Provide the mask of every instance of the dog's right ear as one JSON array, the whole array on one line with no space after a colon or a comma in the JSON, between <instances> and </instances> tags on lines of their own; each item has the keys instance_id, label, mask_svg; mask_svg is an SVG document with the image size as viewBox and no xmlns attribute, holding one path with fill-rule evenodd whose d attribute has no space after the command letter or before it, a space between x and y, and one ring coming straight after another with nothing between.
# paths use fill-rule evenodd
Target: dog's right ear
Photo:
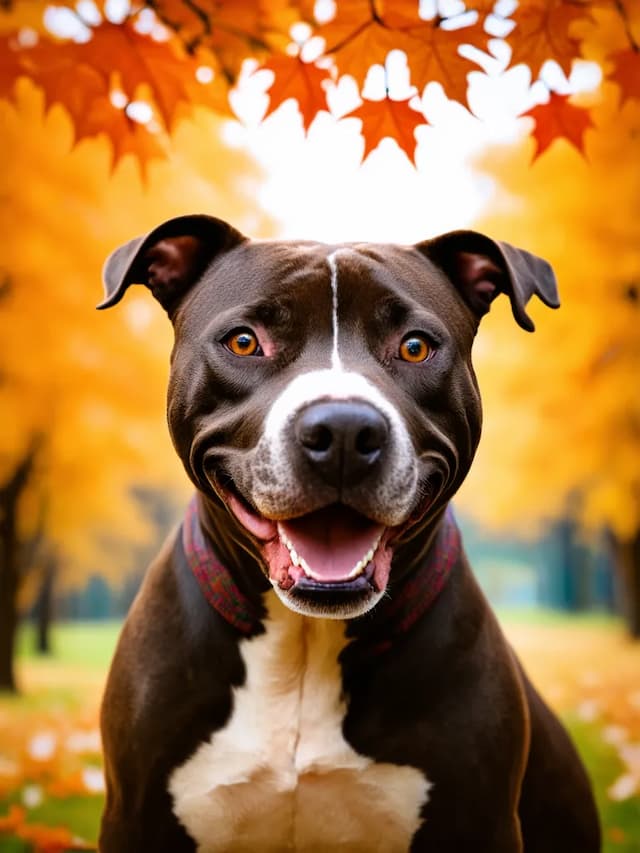
<instances>
[{"instance_id":1,"label":"dog's right ear","mask_svg":"<svg viewBox=\"0 0 640 853\"><path fill-rule=\"evenodd\" d=\"M120 301L131 284L143 284L149 289L171 317L184 295L199 278L214 257L248 239L227 223L216 218L204 215L189 215L168 220L145 236L132 240L114 251L107 260L103 269L103 279L105 290L105 299L96 308L101 309L110 307Z\"/></svg>"}]
</instances>

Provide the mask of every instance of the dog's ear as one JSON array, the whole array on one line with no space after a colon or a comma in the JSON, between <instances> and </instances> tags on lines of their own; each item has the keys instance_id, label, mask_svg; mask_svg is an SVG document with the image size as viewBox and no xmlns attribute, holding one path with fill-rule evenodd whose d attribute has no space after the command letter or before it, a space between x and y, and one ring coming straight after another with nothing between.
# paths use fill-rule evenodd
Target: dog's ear
<instances>
[{"instance_id":1,"label":"dog's ear","mask_svg":"<svg viewBox=\"0 0 640 853\"><path fill-rule=\"evenodd\" d=\"M514 317L520 326L528 331L534 331L534 325L524 308L534 293L549 307L556 308L560 305L555 276L550 265L542 259L503 242L494 241L478 232L463 230L448 233L436 238L417 244L416 248L443 270L458 289L468 305L479 318L488 312L492 301L501 293L508 294Z\"/></svg>"},{"instance_id":2,"label":"dog's ear","mask_svg":"<svg viewBox=\"0 0 640 853\"><path fill-rule=\"evenodd\" d=\"M105 290L105 299L97 307L102 310L119 302L131 284L142 284L149 288L153 295L171 316L183 296L198 279L215 256L246 240L244 236L226 222L206 215L189 215L168 220L145 236L132 240L114 251L107 260L103 269L103 279Z\"/></svg>"}]
</instances>

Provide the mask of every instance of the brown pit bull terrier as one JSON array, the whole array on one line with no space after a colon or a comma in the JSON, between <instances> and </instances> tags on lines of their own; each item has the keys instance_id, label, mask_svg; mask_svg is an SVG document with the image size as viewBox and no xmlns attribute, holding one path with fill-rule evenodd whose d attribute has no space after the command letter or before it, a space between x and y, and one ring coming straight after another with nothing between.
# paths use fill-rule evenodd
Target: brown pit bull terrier
<instances>
[{"instance_id":1,"label":"brown pit bull terrier","mask_svg":"<svg viewBox=\"0 0 640 853\"><path fill-rule=\"evenodd\" d=\"M164 307L175 326L167 416L175 447L197 491L180 529L172 534L148 572L124 627L110 673L101 716L108 792L100 839L101 853L166 853L234 851L422 851L436 853L598 853L601 838L592 793L579 759L562 726L530 685L473 578L448 504L469 469L480 435L481 405L470 353L479 320L498 294L507 294L517 323L534 330L524 306L534 293L552 308L558 306L554 275L544 260L472 231L458 231L409 247L361 243L332 246L311 242L253 242L219 219L198 215L176 218L114 252L105 266L106 308L118 302L131 284L145 284Z\"/></svg>"}]
</instances>

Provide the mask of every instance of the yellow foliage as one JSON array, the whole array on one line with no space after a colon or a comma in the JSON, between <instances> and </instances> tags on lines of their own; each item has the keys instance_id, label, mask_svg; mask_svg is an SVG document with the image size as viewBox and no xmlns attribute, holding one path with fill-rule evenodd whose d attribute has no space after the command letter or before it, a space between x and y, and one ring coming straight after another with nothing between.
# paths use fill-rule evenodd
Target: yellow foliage
<instances>
[{"instance_id":1,"label":"yellow foliage","mask_svg":"<svg viewBox=\"0 0 640 853\"><path fill-rule=\"evenodd\" d=\"M591 528L607 525L622 539L631 538L640 526L640 177L640 104L630 101L619 110L615 88L607 85L594 112L598 129L587 133L587 161L560 140L531 167L531 141L525 140L517 147L492 152L481 164L501 182L491 210L476 226L485 232L533 251L551 261L558 277L562 306L556 314L539 304L532 306L537 331L528 337L515 327L506 305L496 305L480 331L476 351L476 363L487 413L482 444L472 473L461 496L461 503L481 520L494 525L523 528L533 519L552 518L570 512Z\"/></svg>"},{"instance_id":2,"label":"yellow foliage","mask_svg":"<svg viewBox=\"0 0 640 853\"><path fill-rule=\"evenodd\" d=\"M259 176L245 155L221 142L221 120L204 111L178 126L168 160L152 164L144 187L132 158L126 158L111 176L107 140L84 141L72 150L72 128L65 113L56 107L44 118L42 95L27 81L19 86L17 107L0 101L0 160L11 165L0 178L0 339L3 343L0 358L0 484L5 482L35 438L42 439L30 488L21 503L20 534L27 537L43 516L46 534L70 562L114 574L123 567L101 563L97 537L111 531L135 541L146 535L145 525L130 491L134 483L185 491L189 487L169 440L163 416L168 360L172 337L169 321L147 291L136 287L118 309L105 313L94 311L101 298L100 269L111 249L171 216L200 211L227 218L252 233L268 233L268 222L257 214L253 197Z\"/></svg>"}]
</instances>

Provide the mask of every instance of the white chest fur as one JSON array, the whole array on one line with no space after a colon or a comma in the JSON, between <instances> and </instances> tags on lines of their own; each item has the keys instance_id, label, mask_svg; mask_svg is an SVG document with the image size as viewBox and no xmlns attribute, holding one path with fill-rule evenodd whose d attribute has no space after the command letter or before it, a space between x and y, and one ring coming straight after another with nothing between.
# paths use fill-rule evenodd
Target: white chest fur
<instances>
[{"instance_id":1,"label":"white chest fur","mask_svg":"<svg viewBox=\"0 0 640 853\"><path fill-rule=\"evenodd\" d=\"M341 734L345 711L337 656L345 644L343 622L305 617L290 611L270 592L266 634L242 642L240 648L246 667L246 683L234 692L233 712L225 728L218 731L171 775L170 786L176 815L197 843L199 853L226 851L349 851L353 853L400 853L407 850L420 821L420 808L427 798L429 784L421 772L411 767L376 762L355 752Z\"/></svg>"}]
</instances>

